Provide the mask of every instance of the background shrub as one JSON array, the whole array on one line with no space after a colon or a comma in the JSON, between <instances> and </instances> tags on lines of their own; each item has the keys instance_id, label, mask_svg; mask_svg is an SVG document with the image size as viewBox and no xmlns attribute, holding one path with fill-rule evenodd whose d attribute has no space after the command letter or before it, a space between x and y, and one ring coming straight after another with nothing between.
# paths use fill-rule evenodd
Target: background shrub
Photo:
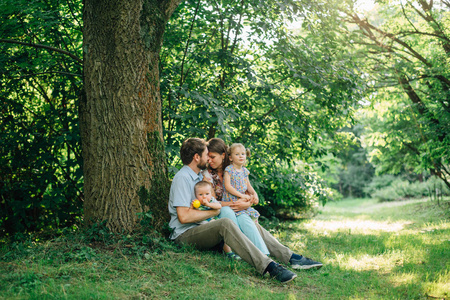
<instances>
[{"instance_id":1,"label":"background shrub","mask_svg":"<svg viewBox=\"0 0 450 300\"><path fill-rule=\"evenodd\" d=\"M382 201L390 201L413 198L429 197L433 198L437 196L446 196L450 195L450 191L442 182L442 181L435 177L431 177L425 181L414 181L412 182L392 176L383 176L375 178L368 188L371 192L370 194L372 198L376 198ZM389 182L389 178L394 180Z\"/></svg>"},{"instance_id":2,"label":"background shrub","mask_svg":"<svg viewBox=\"0 0 450 300\"><path fill-rule=\"evenodd\" d=\"M254 185L260 198L260 204L257 209L267 217L275 216L279 217L288 218L313 213L320 204L324 205L329 200L338 200L340 195L335 191L324 185L320 177L315 173L311 171L308 165L294 167L280 166L267 172L259 178L253 178ZM266 171L262 169L257 171L263 172Z\"/></svg>"}]
</instances>

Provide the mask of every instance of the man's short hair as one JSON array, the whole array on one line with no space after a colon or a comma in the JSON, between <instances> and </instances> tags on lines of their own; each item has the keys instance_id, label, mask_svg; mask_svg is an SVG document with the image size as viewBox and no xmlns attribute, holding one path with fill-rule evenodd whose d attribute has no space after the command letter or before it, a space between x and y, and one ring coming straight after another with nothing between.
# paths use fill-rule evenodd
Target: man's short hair
<instances>
[{"instance_id":1,"label":"man's short hair","mask_svg":"<svg viewBox=\"0 0 450 300\"><path fill-rule=\"evenodd\" d=\"M200 181L196 183L194 187L194 193L197 194L197 190L200 188L206 187L210 187L212 191L212 184L210 182L204 181Z\"/></svg>"},{"instance_id":2,"label":"man's short hair","mask_svg":"<svg viewBox=\"0 0 450 300\"><path fill-rule=\"evenodd\" d=\"M207 145L207 143L204 139L196 138L192 138L185 140L182 145L180 151L180 156L182 161L184 165L189 165L192 161L194 157L195 154L199 154L201 156L206 149Z\"/></svg>"}]
</instances>

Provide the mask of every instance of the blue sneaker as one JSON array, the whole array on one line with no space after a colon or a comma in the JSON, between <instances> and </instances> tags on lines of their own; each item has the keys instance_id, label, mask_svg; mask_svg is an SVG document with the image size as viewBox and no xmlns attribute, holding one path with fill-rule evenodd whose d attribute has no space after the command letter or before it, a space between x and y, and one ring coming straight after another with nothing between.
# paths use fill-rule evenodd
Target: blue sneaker
<instances>
[{"instance_id":1,"label":"blue sneaker","mask_svg":"<svg viewBox=\"0 0 450 300\"><path fill-rule=\"evenodd\" d=\"M271 277L276 279L277 280L282 283L287 283L291 281L298 276L294 273L286 269L282 266L278 264L274 264L273 268L270 268L272 269L268 271Z\"/></svg>"},{"instance_id":2,"label":"blue sneaker","mask_svg":"<svg viewBox=\"0 0 450 300\"><path fill-rule=\"evenodd\" d=\"M323 266L323 264L319 262L313 261L313 260L303 256L300 257L302 258L294 258L294 255L293 255L290 260L291 267L294 269L301 269L305 270L314 268L319 269Z\"/></svg>"}]
</instances>

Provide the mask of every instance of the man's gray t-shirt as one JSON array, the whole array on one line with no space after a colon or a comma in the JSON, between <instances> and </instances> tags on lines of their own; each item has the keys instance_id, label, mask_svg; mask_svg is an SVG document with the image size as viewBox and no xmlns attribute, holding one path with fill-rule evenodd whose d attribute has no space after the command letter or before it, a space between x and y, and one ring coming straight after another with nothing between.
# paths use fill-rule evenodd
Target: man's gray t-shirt
<instances>
[{"instance_id":1,"label":"man's gray t-shirt","mask_svg":"<svg viewBox=\"0 0 450 300\"><path fill-rule=\"evenodd\" d=\"M197 182L202 181L203 177L201 173L197 175L190 167L185 165L177 172L173 179L170 191L168 207L171 218L169 225L174 230L169 238L176 239L180 235L186 231L200 224L194 223L181 224L178 218L176 207L190 207L191 201L195 199L194 187Z\"/></svg>"}]
</instances>

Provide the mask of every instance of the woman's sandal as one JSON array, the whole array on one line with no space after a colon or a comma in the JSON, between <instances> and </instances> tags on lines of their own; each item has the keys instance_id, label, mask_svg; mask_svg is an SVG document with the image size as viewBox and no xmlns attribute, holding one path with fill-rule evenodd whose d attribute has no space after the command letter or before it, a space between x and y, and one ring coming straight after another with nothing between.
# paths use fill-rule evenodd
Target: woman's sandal
<instances>
[{"instance_id":1,"label":"woman's sandal","mask_svg":"<svg viewBox=\"0 0 450 300\"><path fill-rule=\"evenodd\" d=\"M240 261L238 260L242 260L242 258L240 256L233 252L228 252L230 253L226 253L227 257L233 260Z\"/></svg>"}]
</instances>

